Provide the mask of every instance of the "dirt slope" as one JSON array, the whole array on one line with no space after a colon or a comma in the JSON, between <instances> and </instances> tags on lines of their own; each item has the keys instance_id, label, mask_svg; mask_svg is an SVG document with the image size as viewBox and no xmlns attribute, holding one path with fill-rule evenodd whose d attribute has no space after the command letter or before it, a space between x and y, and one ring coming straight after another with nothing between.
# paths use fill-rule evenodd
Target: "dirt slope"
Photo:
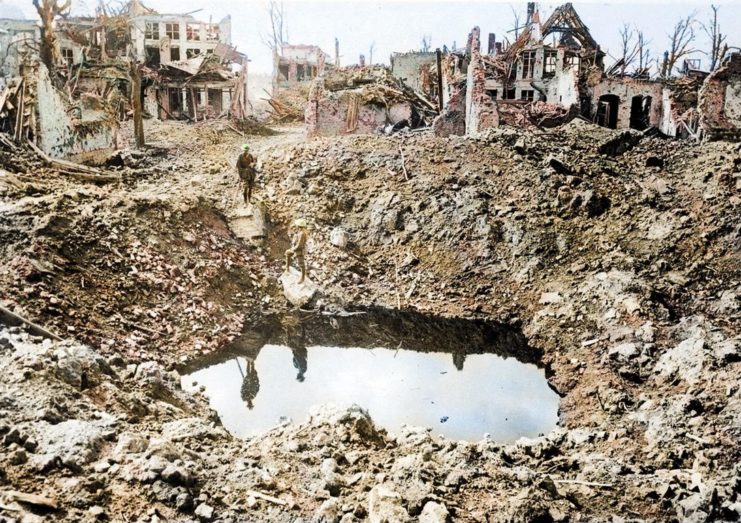
<instances>
[{"instance_id":1,"label":"dirt slope","mask_svg":"<svg viewBox=\"0 0 741 523\"><path fill-rule=\"evenodd\" d=\"M50 520L92 518L102 509L111 520L254 520L397 521L448 512L454 521L610 520L614 517L656 520L734 520L741 517L739 335L741 146L727 143L693 144L609 131L576 121L547 135L495 129L477 139L438 139L429 135L321 139L305 144L296 128L275 136L249 139L263 164L258 196L268 215L266 242L256 247L236 237L229 225L239 208L232 163L242 136L201 126L151 124L149 154L128 158L121 186L79 184L27 162L0 177L0 300L60 333L92 345L90 353L70 344L71 355L20 334L4 334L0 359L8 378L2 387L5 444L0 449L2 488L58 494L64 507L45 516ZM287 426L243 444L209 424L204 402L179 392L172 367L222 346L240 331L243 317L287 308L277 283L288 223L301 215L311 222L310 277L324 289L323 307L378 305L458 316L477 316L520 325L530 344L543 351L551 383L563 396L559 430L542 438L511 445L448 442L414 430L392 436L377 430L362 412L319 412L306 427ZM37 409L55 402L65 405L46 417ZM71 378L58 366L93 369ZM248 493L250 489L282 499L285 505ZM64 460L77 444L85 458ZM148 435L148 443L129 441L131 433ZM182 439L172 439L173 425L184 426ZM345 249L331 244L330 237L348 239ZM65 357L87 362L67 365Z\"/></svg>"}]
</instances>

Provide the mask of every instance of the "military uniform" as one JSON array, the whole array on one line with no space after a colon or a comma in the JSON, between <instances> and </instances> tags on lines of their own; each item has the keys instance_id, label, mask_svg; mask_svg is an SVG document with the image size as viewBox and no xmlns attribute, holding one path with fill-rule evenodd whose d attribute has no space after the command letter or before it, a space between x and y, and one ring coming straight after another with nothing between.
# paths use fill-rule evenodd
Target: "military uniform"
<instances>
[{"instance_id":1,"label":"military uniform","mask_svg":"<svg viewBox=\"0 0 741 523\"><path fill-rule=\"evenodd\" d=\"M286 271L288 271L290 266L291 260L295 257L298 264L301 270L301 278L299 283L303 283L306 273L306 268L305 257L307 238L307 233L305 228L300 228L294 237L291 248L286 251Z\"/></svg>"},{"instance_id":2,"label":"military uniform","mask_svg":"<svg viewBox=\"0 0 741 523\"><path fill-rule=\"evenodd\" d=\"M251 200L251 196L256 176L256 172L255 168L256 160L248 151L244 151L238 158L236 166L240 178L245 185L243 194L245 203L249 203Z\"/></svg>"}]
</instances>

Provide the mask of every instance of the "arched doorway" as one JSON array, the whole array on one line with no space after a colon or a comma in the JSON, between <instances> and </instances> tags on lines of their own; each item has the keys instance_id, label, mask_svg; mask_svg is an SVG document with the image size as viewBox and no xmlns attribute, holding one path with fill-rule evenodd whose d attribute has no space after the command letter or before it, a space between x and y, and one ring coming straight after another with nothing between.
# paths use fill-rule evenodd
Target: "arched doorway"
<instances>
[{"instance_id":1,"label":"arched doorway","mask_svg":"<svg viewBox=\"0 0 741 523\"><path fill-rule=\"evenodd\" d=\"M639 130L646 130L650 125L650 112L652 100L650 96L637 95L632 98L630 118L630 127Z\"/></svg>"},{"instance_id":2,"label":"arched doorway","mask_svg":"<svg viewBox=\"0 0 741 523\"><path fill-rule=\"evenodd\" d=\"M616 95L609 94L600 96L597 109L597 124L601 126L613 129L617 128L619 104L620 104L620 98Z\"/></svg>"}]
</instances>

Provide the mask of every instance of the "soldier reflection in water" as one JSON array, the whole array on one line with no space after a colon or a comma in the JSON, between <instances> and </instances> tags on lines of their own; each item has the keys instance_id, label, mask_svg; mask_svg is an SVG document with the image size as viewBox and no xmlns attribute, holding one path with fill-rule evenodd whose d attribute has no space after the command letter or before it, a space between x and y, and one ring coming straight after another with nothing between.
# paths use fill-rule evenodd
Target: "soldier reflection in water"
<instances>
[{"instance_id":1,"label":"soldier reflection in water","mask_svg":"<svg viewBox=\"0 0 741 523\"><path fill-rule=\"evenodd\" d=\"M242 384L240 390L240 396L250 410L254 407L253 402L259 390L260 385L253 358L246 358L246 363L245 370L243 371L238 358L235 358L242 377Z\"/></svg>"},{"instance_id":2,"label":"soldier reflection in water","mask_svg":"<svg viewBox=\"0 0 741 523\"><path fill-rule=\"evenodd\" d=\"M246 364L243 370L238 358L235 358L242 378L242 384L240 390L240 394L242 399L250 410L254 408L254 400L259 391L260 385L254 358L246 358ZM298 372L295 379L300 382L304 381L308 365L308 354L304 339L304 329L302 325L298 325L293 332L293 334L288 336L288 340L287 344L292 351L293 361L293 365Z\"/></svg>"},{"instance_id":3,"label":"soldier reflection in water","mask_svg":"<svg viewBox=\"0 0 741 523\"><path fill-rule=\"evenodd\" d=\"M293 357L293 364L298 372L296 378L297 381L302 382L304 381L308 363L307 360L308 355L305 340L304 326L302 324L298 324L295 329L292 329L292 334L288 334L288 340L287 344L291 349Z\"/></svg>"},{"instance_id":4,"label":"soldier reflection in water","mask_svg":"<svg viewBox=\"0 0 741 523\"><path fill-rule=\"evenodd\" d=\"M466 354L462 352L456 351L457 352L453 352L452 356L454 365L458 371L462 371L466 357Z\"/></svg>"}]
</instances>

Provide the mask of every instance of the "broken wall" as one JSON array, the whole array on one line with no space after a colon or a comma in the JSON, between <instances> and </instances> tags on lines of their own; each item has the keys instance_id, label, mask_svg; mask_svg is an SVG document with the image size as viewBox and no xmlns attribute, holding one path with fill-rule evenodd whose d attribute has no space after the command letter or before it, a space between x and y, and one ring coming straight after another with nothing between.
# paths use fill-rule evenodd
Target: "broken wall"
<instances>
[{"instance_id":1,"label":"broken wall","mask_svg":"<svg viewBox=\"0 0 741 523\"><path fill-rule=\"evenodd\" d=\"M591 114L596 115L601 96L610 95L619 97L616 129L630 129L632 101L634 97L650 97L649 124L658 128L661 123L663 86L660 82L630 78L602 78L599 82L592 86L591 109Z\"/></svg>"},{"instance_id":2,"label":"broken wall","mask_svg":"<svg viewBox=\"0 0 741 523\"><path fill-rule=\"evenodd\" d=\"M400 79L407 85L418 91L423 92L426 90L422 80L422 68L436 63L436 52L409 52L407 53L393 53L391 56L391 72L394 77Z\"/></svg>"},{"instance_id":3,"label":"broken wall","mask_svg":"<svg viewBox=\"0 0 741 523\"><path fill-rule=\"evenodd\" d=\"M547 103L558 104L567 109L574 107L578 109L581 107L578 71L576 68L563 68L558 70L554 78L547 83L546 90Z\"/></svg>"},{"instance_id":4,"label":"broken wall","mask_svg":"<svg viewBox=\"0 0 741 523\"><path fill-rule=\"evenodd\" d=\"M700 91L698 109L700 116L700 125L706 139L714 140L723 139L736 140L741 139L741 53L734 53L726 64L709 75L706 79Z\"/></svg>"},{"instance_id":5,"label":"broken wall","mask_svg":"<svg viewBox=\"0 0 741 523\"><path fill-rule=\"evenodd\" d=\"M344 91L337 93L330 92L323 89L317 89L307 105L305 120L308 137L345 135L352 134L365 134L372 133L387 125L393 125L405 120L412 121L412 109L409 103L395 103L385 107L374 104L362 103L361 98L361 93L354 90Z\"/></svg>"},{"instance_id":6,"label":"broken wall","mask_svg":"<svg viewBox=\"0 0 741 523\"><path fill-rule=\"evenodd\" d=\"M463 136L466 132L466 90L461 87L451 86L451 94L450 94L444 110L433 122L433 131L436 136L445 137L453 135Z\"/></svg>"},{"instance_id":7,"label":"broken wall","mask_svg":"<svg viewBox=\"0 0 741 523\"><path fill-rule=\"evenodd\" d=\"M120 148L123 144L124 139L114 115L94 101L81 100L78 107L71 109L60 91L53 86L46 67L39 62L36 67L27 69L26 75L36 75L37 88L36 93L36 134L38 147L50 156L58 158L93 151Z\"/></svg>"},{"instance_id":8,"label":"broken wall","mask_svg":"<svg viewBox=\"0 0 741 523\"><path fill-rule=\"evenodd\" d=\"M487 94L486 89L485 67L480 54L480 29L476 26L472 32L470 38L471 60L468 66L465 103L465 120L466 134L470 136L488 128L499 127L499 117L496 102Z\"/></svg>"}]
</instances>

